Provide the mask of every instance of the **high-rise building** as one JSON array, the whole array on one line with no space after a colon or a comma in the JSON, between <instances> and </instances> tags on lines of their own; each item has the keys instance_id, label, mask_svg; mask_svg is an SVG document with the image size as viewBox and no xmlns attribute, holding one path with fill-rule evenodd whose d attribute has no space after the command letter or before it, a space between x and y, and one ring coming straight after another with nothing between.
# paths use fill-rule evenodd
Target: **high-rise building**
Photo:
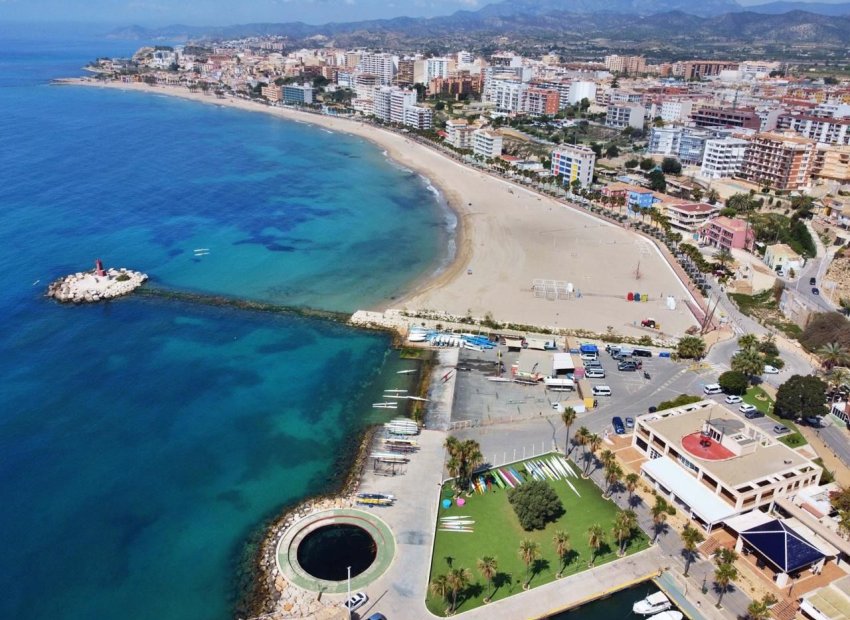
<instances>
[{"instance_id":1,"label":"high-rise building","mask_svg":"<svg viewBox=\"0 0 850 620\"><path fill-rule=\"evenodd\" d=\"M816 153L812 168L812 176L816 178L838 182L842 184L850 183L850 146L842 145L832 145L818 144L816 148Z\"/></svg>"},{"instance_id":2,"label":"high-rise building","mask_svg":"<svg viewBox=\"0 0 850 620\"><path fill-rule=\"evenodd\" d=\"M390 121L394 123L405 124L405 108L416 105L417 95L416 91L410 90L403 90L395 88L391 91L390 100Z\"/></svg>"},{"instance_id":3,"label":"high-rise building","mask_svg":"<svg viewBox=\"0 0 850 620\"><path fill-rule=\"evenodd\" d=\"M697 126L704 127L735 127L759 130L761 126L761 119L755 110L751 108L723 108L706 106L695 110L691 113L691 119Z\"/></svg>"},{"instance_id":4,"label":"high-rise building","mask_svg":"<svg viewBox=\"0 0 850 620\"><path fill-rule=\"evenodd\" d=\"M530 114L539 115L554 115L558 113L560 97L557 90L534 87L529 87L525 92L523 104L523 110Z\"/></svg>"},{"instance_id":5,"label":"high-rise building","mask_svg":"<svg viewBox=\"0 0 850 620\"><path fill-rule=\"evenodd\" d=\"M450 65L451 61L448 58L436 57L426 59L426 83L427 83L436 78L448 78L450 73Z\"/></svg>"},{"instance_id":6,"label":"high-rise building","mask_svg":"<svg viewBox=\"0 0 850 620\"><path fill-rule=\"evenodd\" d=\"M683 131L682 127L653 127L651 131L647 151L648 153L669 156L678 156L680 142Z\"/></svg>"},{"instance_id":7,"label":"high-rise building","mask_svg":"<svg viewBox=\"0 0 850 620\"><path fill-rule=\"evenodd\" d=\"M445 130L446 128L446 142L457 149L464 150L472 148L472 134L476 128L472 126L464 119L452 119L446 121Z\"/></svg>"},{"instance_id":8,"label":"high-rise building","mask_svg":"<svg viewBox=\"0 0 850 620\"><path fill-rule=\"evenodd\" d=\"M415 83L414 74L416 59L399 59L398 71L395 77L395 83L399 86L411 86Z\"/></svg>"},{"instance_id":9,"label":"high-rise building","mask_svg":"<svg viewBox=\"0 0 850 620\"><path fill-rule=\"evenodd\" d=\"M631 75L646 73L646 65L645 58L641 56L628 56L610 55L605 57L604 61L606 69L614 73L630 74Z\"/></svg>"},{"instance_id":10,"label":"high-rise building","mask_svg":"<svg viewBox=\"0 0 850 620\"><path fill-rule=\"evenodd\" d=\"M473 132L473 154L489 159L494 159L500 157L502 153L502 137L494 132L486 129L478 129Z\"/></svg>"},{"instance_id":11,"label":"high-rise building","mask_svg":"<svg viewBox=\"0 0 850 620\"><path fill-rule=\"evenodd\" d=\"M673 75L679 75L686 80L699 80L705 77L710 77L717 76L723 71L736 71L739 67L739 63L735 62L721 61L707 61L696 60L677 63L675 70Z\"/></svg>"},{"instance_id":12,"label":"high-rise building","mask_svg":"<svg viewBox=\"0 0 850 620\"><path fill-rule=\"evenodd\" d=\"M597 88L595 83L591 81L573 81L570 85L568 99L570 105L574 105L581 102L585 98L591 102L595 102Z\"/></svg>"},{"instance_id":13,"label":"high-rise building","mask_svg":"<svg viewBox=\"0 0 850 620\"><path fill-rule=\"evenodd\" d=\"M825 144L846 145L850 144L850 118L837 118L808 115L783 114L778 117L778 129L790 129L806 137Z\"/></svg>"},{"instance_id":14,"label":"high-rise building","mask_svg":"<svg viewBox=\"0 0 850 620\"><path fill-rule=\"evenodd\" d=\"M787 133L762 133L754 136L748 146L740 176L755 183L767 185L776 190L794 190L808 187L815 156L815 141L789 132Z\"/></svg>"},{"instance_id":15,"label":"high-rise building","mask_svg":"<svg viewBox=\"0 0 850 620\"><path fill-rule=\"evenodd\" d=\"M363 53L360 59L358 68L361 73L371 74L378 77L381 85L392 85L395 72L396 59L392 54L384 53Z\"/></svg>"},{"instance_id":16,"label":"high-rise building","mask_svg":"<svg viewBox=\"0 0 850 620\"><path fill-rule=\"evenodd\" d=\"M606 121L606 126L621 129L628 127L639 129L643 129L644 125L645 109L642 105L633 103L623 103L615 104L611 103L607 108Z\"/></svg>"},{"instance_id":17,"label":"high-rise building","mask_svg":"<svg viewBox=\"0 0 850 620\"><path fill-rule=\"evenodd\" d=\"M432 109L414 105L410 105L404 107L404 125L425 131L433 128L433 120Z\"/></svg>"},{"instance_id":18,"label":"high-rise building","mask_svg":"<svg viewBox=\"0 0 850 620\"><path fill-rule=\"evenodd\" d=\"M596 155L593 150L588 147L579 145L562 145L551 153L551 173L562 175L564 185L569 185L577 179L585 189L590 186L593 178Z\"/></svg>"},{"instance_id":19,"label":"high-rise building","mask_svg":"<svg viewBox=\"0 0 850 620\"><path fill-rule=\"evenodd\" d=\"M493 79L490 84L489 93L485 94L484 100L494 104L498 112L515 113L521 111L524 98L524 94L528 87L527 84L513 80Z\"/></svg>"},{"instance_id":20,"label":"high-rise building","mask_svg":"<svg viewBox=\"0 0 850 620\"><path fill-rule=\"evenodd\" d=\"M313 86L306 84L302 85L288 84L283 86L282 91L284 103L305 105L313 103Z\"/></svg>"},{"instance_id":21,"label":"high-rise building","mask_svg":"<svg viewBox=\"0 0 850 620\"><path fill-rule=\"evenodd\" d=\"M373 108L372 112L374 116L384 122L390 122L391 118L391 112L393 88L389 86L377 86L373 92Z\"/></svg>"}]
</instances>

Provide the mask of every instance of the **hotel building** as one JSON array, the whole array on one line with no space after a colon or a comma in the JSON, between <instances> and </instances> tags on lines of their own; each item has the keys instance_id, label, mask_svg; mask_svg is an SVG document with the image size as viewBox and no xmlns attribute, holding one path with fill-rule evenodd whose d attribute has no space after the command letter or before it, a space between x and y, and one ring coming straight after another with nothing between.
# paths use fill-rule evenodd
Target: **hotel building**
<instances>
[{"instance_id":1,"label":"hotel building","mask_svg":"<svg viewBox=\"0 0 850 620\"><path fill-rule=\"evenodd\" d=\"M818 486L822 470L817 464L779 441L768 433L714 401L702 401L697 403L643 415L637 418L632 446L648 459L641 465L641 474L661 494L708 530L734 515L769 506L777 499L793 495L802 489Z\"/></svg>"},{"instance_id":2,"label":"hotel building","mask_svg":"<svg viewBox=\"0 0 850 620\"><path fill-rule=\"evenodd\" d=\"M708 140L706 141L700 173L701 177L709 179L728 178L739 174L743 164L749 142L739 138L727 137L727 138Z\"/></svg>"},{"instance_id":3,"label":"hotel building","mask_svg":"<svg viewBox=\"0 0 850 620\"><path fill-rule=\"evenodd\" d=\"M503 145L502 137L492 131L481 129L473 131L473 151L474 155L478 155L488 159L495 159L501 156Z\"/></svg>"},{"instance_id":4,"label":"hotel building","mask_svg":"<svg viewBox=\"0 0 850 620\"><path fill-rule=\"evenodd\" d=\"M753 182L769 186L776 190L795 190L804 188L809 185L812 165L815 157L815 141L788 132L786 133L766 133L758 134L750 141L741 170L740 176Z\"/></svg>"},{"instance_id":5,"label":"hotel building","mask_svg":"<svg viewBox=\"0 0 850 620\"><path fill-rule=\"evenodd\" d=\"M750 229L746 221L735 218L731 218L724 216L718 216L708 221L700 231L700 241L705 244L728 249L750 249L755 239L754 231Z\"/></svg>"},{"instance_id":6,"label":"hotel building","mask_svg":"<svg viewBox=\"0 0 850 620\"><path fill-rule=\"evenodd\" d=\"M282 87L283 99L284 103L300 105L308 105L313 103L313 87L309 85L303 85L287 84Z\"/></svg>"},{"instance_id":7,"label":"hotel building","mask_svg":"<svg viewBox=\"0 0 850 620\"><path fill-rule=\"evenodd\" d=\"M710 219L718 214L720 209L716 206L703 203L671 204L662 202L660 210L667 216L671 227L680 231L687 233L692 234L700 230Z\"/></svg>"}]
</instances>

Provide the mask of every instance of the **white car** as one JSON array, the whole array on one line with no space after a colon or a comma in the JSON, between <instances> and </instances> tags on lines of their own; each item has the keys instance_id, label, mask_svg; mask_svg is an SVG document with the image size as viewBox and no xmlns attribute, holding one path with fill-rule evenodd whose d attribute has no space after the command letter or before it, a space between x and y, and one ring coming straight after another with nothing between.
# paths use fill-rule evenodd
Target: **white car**
<instances>
[{"instance_id":1,"label":"white car","mask_svg":"<svg viewBox=\"0 0 850 620\"><path fill-rule=\"evenodd\" d=\"M757 409L754 405L748 404L741 404L738 410L745 414L748 413L752 412L757 410Z\"/></svg>"},{"instance_id":2,"label":"white car","mask_svg":"<svg viewBox=\"0 0 850 620\"><path fill-rule=\"evenodd\" d=\"M359 608L365 604L368 600L368 596L363 592L357 592L345 601L344 605L349 611L353 611Z\"/></svg>"},{"instance_id":3,"label":"white car","mask_svg":"<svg viewBox=\"0 0 850 620\"><path fill-rule=\"evenodd\" d=\"M725 398L725 402L728 404L737 404L743 402L743 400L741 396L734 395L730 395Z\"/></svg>"},{"instance_id":4,"label":"white car","mask_svg":"<svg viewBox=\"0 0 850 620\"><path fill-rule=\"evenodd\" d=\"M779 369L776 368L770 365L765 365L764 368L763 373L766 374L779 374Z\"/></svg>"}]
</instances>

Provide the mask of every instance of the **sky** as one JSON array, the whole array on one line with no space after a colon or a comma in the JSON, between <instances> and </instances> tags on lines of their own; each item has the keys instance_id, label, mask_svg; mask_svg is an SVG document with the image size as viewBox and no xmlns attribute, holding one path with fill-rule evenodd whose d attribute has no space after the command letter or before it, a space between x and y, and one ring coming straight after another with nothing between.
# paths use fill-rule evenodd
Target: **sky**
<instances>
[{"instance_id":1,"label":"sky","mask_svg":"<svg viewBox=\"0 0 850 620\"><path fill-rule=\"evenodd\" d=\"M116 25L129 25L160 26L178 23L199 26L212 26L259 22L278 22L301 21L312 24L395 17L403 15L412 17L446 15L461 9L474 10L497 0L0 0L0 22L95 22ZM770 0L738 0L743 5L761 4ZM829 2L848 0L819 0Z\"/></svg>"}]
</instances>

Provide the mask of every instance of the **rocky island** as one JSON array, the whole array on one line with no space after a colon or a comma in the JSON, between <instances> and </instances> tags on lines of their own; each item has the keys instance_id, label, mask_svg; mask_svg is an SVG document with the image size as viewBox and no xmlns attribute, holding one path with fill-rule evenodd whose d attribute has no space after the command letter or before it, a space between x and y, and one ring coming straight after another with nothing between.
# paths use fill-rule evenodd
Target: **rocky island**
<instances>
[{"instance_id":1,"label":"rocky island","mask_svg":"<svg viewBox=\"0 0 850 620\"><path fill-rule=\"evenodd\" d=\"M110 299L131 293L145 282L148 278L147 274L122 268L117 268L104 269L101 260L97 259L95 269L91 271L71 274L54 281L47 287L47 296L64 303L90 303Z\"/></svg>"}]
</instances>

